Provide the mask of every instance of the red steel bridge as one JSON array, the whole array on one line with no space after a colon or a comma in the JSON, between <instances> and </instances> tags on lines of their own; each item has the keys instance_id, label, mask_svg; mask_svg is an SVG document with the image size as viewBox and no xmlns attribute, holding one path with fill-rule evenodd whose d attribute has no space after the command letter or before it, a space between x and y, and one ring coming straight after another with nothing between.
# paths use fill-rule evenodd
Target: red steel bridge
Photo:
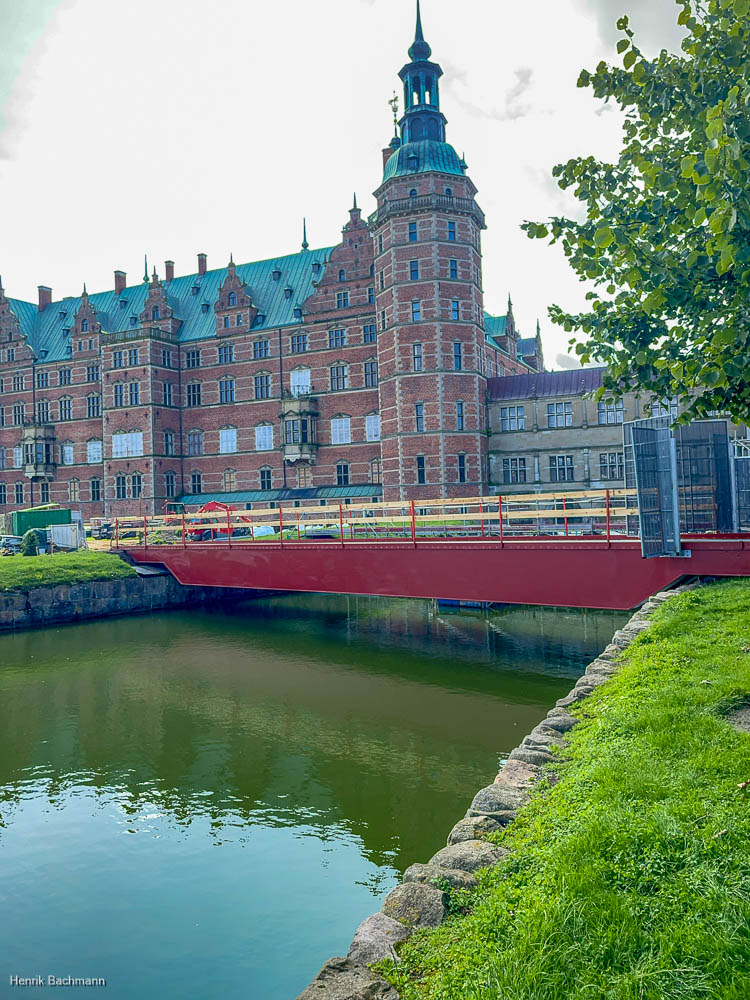
<instances>
[{"instance_id":1,"label":"red steel bridge","mask_svg":"<svg viewBox=\"0 0 750 1000\"><path fill-rule=\"evenodd\" d=\"M224 509L116 519L114 546L138 563L163 565L183 585L419 598L626 610L637 606L650 595L688 577L750 576L750 534L695 534L682 536L683 556L642 559L635 490L614 490L342 505L285 507L248 511Z\"/></svg>"}]
</instances>

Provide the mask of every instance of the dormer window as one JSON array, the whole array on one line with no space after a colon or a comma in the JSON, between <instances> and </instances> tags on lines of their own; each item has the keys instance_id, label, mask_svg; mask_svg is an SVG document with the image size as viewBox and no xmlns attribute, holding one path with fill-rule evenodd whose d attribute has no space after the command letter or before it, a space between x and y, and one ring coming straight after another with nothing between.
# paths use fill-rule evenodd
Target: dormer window
<instances>
[{"instance_id":1,"label":"dormer window","mask_svg":"<svg viewBox=\"0 0 750 1000\"><path fill-rule=\"evenodd\" d=\"M197 296L200 290L200 285L196 284L194 284L191 289L191 292L193 296Z\"/></svg>"},{"instance_id":2,"label":"dormer window","mask_svg":"<svg viewBox=\"0 0 750 1000\"><path fill-rule=\"evenodd\" d=\"M160 310L159 306L152 306L152 320L160 320Z\"/></svg>"},{"instance_id":3,"label":"dormer window","mask_svg":"<svg viewBox=\"0 0 750 1000\"><path fill-rule=\"evenodd\" d=\"M276 281L280 280L281 274L281 270L277 268L275 268L272 273L272 277L274 281Z\"/></svg>"},{"instance_id":4,"label":"dormer window","mask_svg":"<svg viewBox=\"0 0 750 1000\"><path fill-rule=\"evenodd\" d=\"M313 272L316 276L317 275L321 272L320 271L321 266L319 261L314 261L312 265Z\"/></svg>"},{"instance_id":5,"label":"dormer window","mask_svg":"<svg viewBox=\"0 0 750 1000\"><path fill-rule=\"evenodd\" d=\"M302 318L302 311L301 307L297 306L294 310L294 316L297 320Z\"/></svg>"},{"instance_id":6,"label":"dormer window","mask_svg":"<svg viewBox=\"0 0 750 1000\"><path fill-rule=\"evenodd\" d=\"M256 317L256 323L261 326L265 323L266 319L266 318L265 314L259 312Z\"/></svg>"},{"instance_id":7,"label":"dormer window","mask_svg":"<svg viewBox=\"0 0 750 1000\"><path fill-rule=\"evenodd\" d=\"M207 313L209 309L209 303L203 302L201 305L201 309L203 313Z\"/></svg>"},{"instance_id":8,"label":"dormer window","mask_svg":"<svg viewBox=\"0 0 750 1000\"><path fill-rule=\"evenodd\" d=\"M64 320L66 316L66 314L64 311L60 311L59 314L59 318L60 320Z\"/></svg>"},{"instance_id":9,"label":"dormer window","mask_svg":"<svg viewBox=\"0 0 750 1000\"><path fill-rule=\"evenodd\" d=\"M130 325L131 327L135 327L137 324L137 318L135 315L131 315L129 319Z\"/></svg>"},{"instance_id":10,"label":"dormer window","mask_svg":"<svg viewBox=\"0 0 750 1000\"><path fill-rule=\"evenodd\" d=\"M88 332L89 328L89 321L88 319L84 319L81 323L81 331L84 332Z\"/></svg>"},{"instance_id":11,"label":"dormer window","mask_svg":"<svg viewBox=\"0 0 750 1000\"><path fill-rule=\"evenodd\" d=\"M417 170L419 163L418 156L414 155L409 155L407 158L407 168L410 170Z\"/></svg>"},{"instance_id":12,"label":"dormer window","mask_svg":"<svg viewBox=\"0 0 750 1000\"><path fill-rule=\"evenodd\" d=\"M233 307L237 305L237 296L235 292L231 292L228 297L228 306Z\"/></svg>"},{"instance_id":13,"label":"dormer window","mask_svg":"<svg viewBox=\"0 0 750 1000\"><path fill-rule=\"evenodd\" d=\"M119 307L122 311L123 310L125 309L127 305L127 301L125 300L120 300L119 303Z\"/></svg>"},{"instance_id":14,"label":"dormer window","mask_svg":"<svg viewBox=\"0 0 750 1000\"><path fill-rule=\"evenodd\" d=\"M286 286L284 290L284 295L286 299L290 299L292 295L293 290L290 286Z\"/></svg>"}]
</instances>

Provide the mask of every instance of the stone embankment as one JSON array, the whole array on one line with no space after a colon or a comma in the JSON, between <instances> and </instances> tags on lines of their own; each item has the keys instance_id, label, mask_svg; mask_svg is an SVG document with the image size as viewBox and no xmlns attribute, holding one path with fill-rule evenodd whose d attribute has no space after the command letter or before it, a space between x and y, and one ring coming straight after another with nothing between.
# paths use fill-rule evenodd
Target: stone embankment
<instances>
[{"instance_id":1,"label":"stone embankment","mask_svg":"<svg viewBox=\"0 0 750 1000\"><path fill-rule=\"evenodd\" d=\"M510 853L509 849L487 842L487 835L501 830L514 820L533 792L534 783L543 776L548 784L556 782L554 772L543 768L555 762L555 750L565 745L567 735L579 721L568 709L585 698L620 670L619 657L639 634L649 628L651 613L670 597L689 588L683 587L673 591L660 593L650 598L613 637L609 645L587 668L569 694L558 701L545 718L511 753L494 782L476 794L464 818L458 821L448 836L447 845L433 856L427 864L414 864L404 872L403 881L386 897L380 912L366 918L358 927L347 956L330 959L296 1000L399 1000L399 995L392 985L368 968L385 957L397 961L395 945L409 937L415 929L440 926L446 915L450 888L471 888L478 883L473 872L496 864Z\"/></svg>"},{"instance_id":2,"label":"stone embankment","mask_svg":"<svg viewBox=\"0 0 750 1000\"><path fill-rule=\"evenodd\" d=\"M0 631L34 628L89 619L146 612L246 598L247 592L217 588L182 587L170 574L142 576L138 575L123 579L67 584L35 588L27 592L15 591L0 593Z\"/></svg>"}]
</instances>

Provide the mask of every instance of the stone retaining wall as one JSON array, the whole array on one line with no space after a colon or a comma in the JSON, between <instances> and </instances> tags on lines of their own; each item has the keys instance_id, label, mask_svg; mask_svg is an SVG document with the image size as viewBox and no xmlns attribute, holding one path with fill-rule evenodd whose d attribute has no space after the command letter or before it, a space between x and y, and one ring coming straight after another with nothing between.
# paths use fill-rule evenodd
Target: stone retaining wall
<instances>
[{"instance_id":1,"label":"stone retaining wall","mask_svg":"<svg viewBox=\"0 0 750 1000\"><path fill-rule=\"evenodd\" d=\"M183 587L171 575L140 576L108 581L95 581L36 588L28 592L0 593L0 631L16 629L35 628L87 619L153 611L189 605L196 605L247 598L249 592L220 588Z\"/></svg>"},{"instance_id":2,"label":"stone retaining wall","mask_svg":"<svg viewBox=\"0 0 750 1000\"><path fill-rule=\"evenodd\" d=\"M491 844L484 838L510 824L528 800L533 785L541 776L543 767L554 762L553 749L565 746L566 735L579 721L569 711L570 706L584 699L622 668L618 661L621 654L640 633L649 628L651 613L671 596L689 589L691 585L652 596L612 638L605 650L591 663L568 695L558 700L547 716L511 753L494 782L476 794L464 818L458 821L448 836L446 845L425 864L414 864L404 872L403 881L385 899L381 911L365 919L358 928L346 957L337 957L327 961L314 981L298 996L297 1000L399 1000L399 994L390 984L371 971L369 966L386 957L398 960L393 946L409 937L415 928L440 926L446 915L449 889L476 886L475 870L496 864L510 853L509 849ZM546 771L547 781L554 781L554 775Z\"/></svg>"}]
</instances>

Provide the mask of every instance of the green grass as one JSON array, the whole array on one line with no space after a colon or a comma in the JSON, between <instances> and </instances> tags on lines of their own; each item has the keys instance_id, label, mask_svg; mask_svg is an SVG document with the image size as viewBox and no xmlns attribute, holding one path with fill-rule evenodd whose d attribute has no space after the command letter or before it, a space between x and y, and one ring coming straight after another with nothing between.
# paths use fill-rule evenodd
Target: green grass
<instances>
[{"instance_id":1,"label":"green grass","mask_svg":"<svg viewBox=\"0 0 750 1000\"><path fill-rule=\"evenodd\" d=\"M24 557L20 555L0 558L0 592L15 591L27 591L37 587L79 583L100 580L111 580L135 576L135 570L117 556L102 552L83 551L74 553L65 553Z\"/></svg>"},{"instance_id":2,"label":"green grass","mask_svg":"<svg viewBox=\"0 0 750 1000\"><path fill-rule=\"evenodd\" d=\"M402 963L384 969L404 1000L699 1000L746 1000L750 995L750 796L737 786L750 778L750 736L736 732L722 716L750 695L750 582L732 581L693 591L671 600L655 614L655 625L628 650L625 669L576 709L582 719L556 768L561 780L552 788L543 789L499 840L514 851L499 867L483 873L466 915L450 917L437 931L419 933L401 947Z\"/></svg>"}]
</instances>

